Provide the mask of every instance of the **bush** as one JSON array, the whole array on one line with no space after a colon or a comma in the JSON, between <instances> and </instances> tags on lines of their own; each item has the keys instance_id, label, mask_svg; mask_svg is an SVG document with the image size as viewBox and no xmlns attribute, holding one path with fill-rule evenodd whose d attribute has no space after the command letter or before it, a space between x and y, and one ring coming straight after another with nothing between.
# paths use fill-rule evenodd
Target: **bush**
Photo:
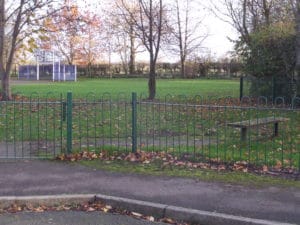
<instances>
[{"instance_id":1,"label":"bush","mask_svg":"<svg viewBox=\"0 0 300 225\"><path fill-rule=\"evenodd\" d=\"M254 96L264 95L267 96L274 94L274 84L275 88L276 96L288 97L292 96L291 89L293 81L293 77L296 61L296 35L294 23L284 23L280 22L260 29L260 30L251 34L249 43L246 44L241 41L237 43L236 48L239 53L242 57L244 64L244 73L260 79L259 84L253 79L252 87L250 89L250 94ZM272 80L276 82L272 84Z\"/></svg>"},{"instance_id":2,"label":"bush","mask_svg":"<svg viewBox=\"0 0 300 225\"><path fill-rule=\"evenodd\" d=\"M251 34L250 39L250 43L246 48L242 50L242 55L244 59L245 65L245 69L244 67L246 73L256 77L274 77L290 76L293 72L295 67L296 59L296 35L295 31L294 24L288 24L278 23L269 27L261 29L260 31Z\"/></svg>"}]
</instances>

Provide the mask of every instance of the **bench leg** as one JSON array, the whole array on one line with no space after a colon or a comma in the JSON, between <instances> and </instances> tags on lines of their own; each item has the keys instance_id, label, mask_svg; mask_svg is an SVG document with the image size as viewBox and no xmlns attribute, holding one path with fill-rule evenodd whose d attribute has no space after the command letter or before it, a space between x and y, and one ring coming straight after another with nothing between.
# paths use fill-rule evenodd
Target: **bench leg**
<instances>
[{"instance_id":1,"label":"bench leg","mask_svg":"<svg viewBox=\"0 0 300 225\"><path fill-rule=\"evenodd\" d=\"M277 137L278 135L278 123L274 123L274 136Z\"/></svg>"},{"instance_id":2,"label":"bench leg","mask_svg":"<svg viewBox=\"0 0 300 225\"><path fill-rule=\"evenodd\" d=\"M247 128L241 128L241 141L246 141L247 139Z\"/></svg>"}]
</instances>

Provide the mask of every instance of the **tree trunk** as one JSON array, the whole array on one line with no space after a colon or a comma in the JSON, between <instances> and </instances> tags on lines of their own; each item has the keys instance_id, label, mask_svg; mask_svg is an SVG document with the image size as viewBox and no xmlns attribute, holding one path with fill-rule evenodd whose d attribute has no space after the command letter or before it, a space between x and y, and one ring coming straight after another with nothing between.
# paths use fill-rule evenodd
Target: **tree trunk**
<instances>
[{"instance_id":1,"label":"tree trunk","mask_svg":"<svg viewBox=\"0 0 300 225\"><path fill-rule=\"evenodd\" d=\"M181 63L181 74L182 78L186 78L186 70L185 59L183 59L182 56L180 61Z\"/></svg>"},{"instance_id":2,"label":"tree trunk","mask_svg":"<svg viewBox=\"0 0 300 225\"><path fill-rule=\"evenodd\" d=\"M5 19L6 21L5 14L5 2L4 0L0 0L0 66L1 86L1 100L3 101L10 100L11 98L11 93L9 85L9 74L11 67L9 63L10 62L6 62L5 53L4 55L5 35ZM7 59L10 60L11 56Z\"/></svg>"},{"instance_id":3,"label":"tree trunk","mask_svg":"<svg viewBox=\"0 0 300 225\"><path fill-rule=\"evenodd\" d=\"M148 99L150 100L154 100L156 93L156 80L155 76L156 78L155 69L155 62L151 61L150 64L149 80L148 83L149 96Z\"/></svg>"},{"instance_id":4,"label":"tree trunk","mask_svg":"<svg viewBox=\"0 0 300 225\"><path fill-rule=\"evenodd\" d=\"M88 70L87 74L88 72L88 77L92 78L93 77L91 71L91 63L89 62L87 66L87 72Z\"/></svg>"},{"instance_id":5,"label":"tree trunk","mask_svg":"<svg viewBox=\"0 0 300 225\"><path fill-rule=\"evenodd\" d=\"M183 37L181 22L180 10L179 5L179 0L177 0L176 3L177 17L178 35L179 48L180 54L180 59L181 69L180 67L181 74L181 78L185 78L185 67L184 52L184 48L187 46L184 46ZM187 16L185 19L187 20ZM187 27L187 24L186 25Z\"/></svg>"},{"instance_id":6,"label":"tree trunk","mask_svg":"<svg viewBox=\"0 0 300 225\"><path fill-rule=\"evenodd\" d=\"M130 54L129 69L129 74L135 74L135 52L131 50Z\"/></svg>"},{"instance_id":7,"label":"tree trunk","mask_svg":"<svg viewBox=\"0 0 300 225\"><path fill-rule=\"evenodd\" d=\"M134 29L132 25L130 28L130 53L129 70L129 74L135 74L135 46Z\"/></svg>"},{"instance_id":8,"label":"tree trunk","mask_svg":"<svg viewBox=\"0 0 300 225\"><path fill-rule=\"evenodd\" d=\"M295 78L298 79L300 78L300 0L297 0L297 4L296 19L296 63L295 74Z\"/></svg>"},{"instance_id":9,"label":"tree trunk","mask_svg":"<svg viewBox=\"0 0 300 225\"><path fill-rule=\"evenodd\" d=\"M2 76L1 83L1 93L2 97L1 95L1 100L4 101L11 100L12 98L10 89L9 80L9 76L6 71L1 70L0 72L1 78Z\"/></svg>"}]
</instances>

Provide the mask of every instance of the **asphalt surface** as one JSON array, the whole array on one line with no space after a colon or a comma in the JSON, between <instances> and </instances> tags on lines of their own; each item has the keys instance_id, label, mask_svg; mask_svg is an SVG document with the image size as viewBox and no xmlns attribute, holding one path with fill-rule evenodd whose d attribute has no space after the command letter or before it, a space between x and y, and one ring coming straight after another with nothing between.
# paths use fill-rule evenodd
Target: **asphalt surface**
<instances>
[{"instance_id":1,"label":"asphalt surface","mask_svg":"<svg viewBox=\"0 0 300 225\"><path fill-rule=\"evenodd\" d=\"M64 212L52 212L34 213L30 213L26 212L24 213L10 214L0 215L0 225L165 225L165 223L160 223L152 222L144 220L137 219L127 216L115 214L108 214L100 212L83 212L68 211Z\"/></svg>"},{"instance_id":2,"label":"asphalt surface","mask_svg":"<svg viewBox=\"0 0 300 225\"><path fill-rule=\"evenodd\" d=\"M260 188L239 186L208 182L190 179L163 177L156 177L141 175L115 173L96 170L77 165L58 162L41 161L23 162L0 163L0 196L54 195L57 194L101 194L153 202L206 211L215 212L258 219L270 220L289 223L300 224L300 190L293 188L280 188L276 187Z\"/></svg>"}]
</instances>

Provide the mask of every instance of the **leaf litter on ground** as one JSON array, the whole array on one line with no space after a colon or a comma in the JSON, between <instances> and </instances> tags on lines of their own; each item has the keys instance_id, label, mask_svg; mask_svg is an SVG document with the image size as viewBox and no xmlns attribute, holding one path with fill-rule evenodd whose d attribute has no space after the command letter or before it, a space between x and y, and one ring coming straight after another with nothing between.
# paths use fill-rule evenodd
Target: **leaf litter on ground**
<instances>
[{"instance_id":1,"label":"leaf litter on ground","mask_svg":"<svg viewBox=\"0 0 300 225\"><path fill-rule=\"evenodd\" d=\"M216 171L226 172L235 171L245 173L252 173L260 175L281 176L287 178L299 179L299 171L295 168L292 167L283 169L281 161L277 161L275 166L270 166L264 165L260 166L256 166L246 161L237 161L228 163L224 162L217 158L213 158L204 160L196 160L192 156L188 154L184 154L179 157L172 154L168 152L162 151L153 152L143 151L138 151L134 153L130 152L126 153L122 153L116 152L112 154L104 150L98 153L91 151L83 151L78 153L66 154L61 154L56 157L56 160L69 162L73 162L85 160L92 160L99 159L107 162L116 161L125 161L133 163L150 164L160 160L161 164L161 169L166 169L164 168L175 166L180 168L184 168L192 170L195 169L208 169Z\"/></svg>"},{"instance_id":2,"label":"leaf litter on ground","mask_svg":"<svg viewBox=\"0 0 300 225\"><path fill-rule=\"evenodd\" d=\"M165 218L156 218L150 215L146 215L139 213L113 207L102 202L98 200L93 201L80 204L76 203L77 204L63 204L52 206L42 205L36 204L34 205L30 203L26 204L20 204L14 203L7 207L0 208L0 214L10 213L29 212L40 213L52 211L81 211L89 213L90 212L102 212L107 213L118 214L132 217L137 219L146 220L152 222L161 222L169 224L178 225L191 225L188 223L180 221L176 221L175 219L169 218L163 217Z\"/></svg>"}]
</instances>

